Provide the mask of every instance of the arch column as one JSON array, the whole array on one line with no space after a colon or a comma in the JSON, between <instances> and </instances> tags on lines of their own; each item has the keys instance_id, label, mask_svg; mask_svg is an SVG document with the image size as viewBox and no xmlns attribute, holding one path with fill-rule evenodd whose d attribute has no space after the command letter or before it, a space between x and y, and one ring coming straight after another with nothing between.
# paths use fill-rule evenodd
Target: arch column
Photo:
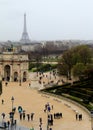
<instances>
[{"instance_id":1,"label":"arch column","mask_svg":"<svg viewBox=\"0 0 93 130\"><path fill-rule=\"evenodd\" d=\"M17 82L18 82L18 72L16 70L14 73L14 81Z\"/></svg>"},{"instance_id":2,"label":"arch column","mask_svg":"<svg viewBox=\"0 0 93 130\"><path fill-rule=\"evenodd\" d=\"M21 67L21 63L17 64L19 65L19 69L18 76L18 80L21 87L22 79L22 74Z\"/></svg>"},{"instance_id":3,"label":"arch column","mask_svg":"<svg viewBox=\"0 0 93 130\"><path fill-rule=\"evenodd\" d=\"M14 81L13 78L14 74L13 76L13 64L11 64L10 71L10 81Z\"/></svg>"},{"instance_id":4,"label":"arch column","mask_svg":"<svg viewBox=\"0 0 93 130\"><path fill-rule=\"evenodd\" d=\"M2 63L2 67L1 70L2 68L1 75L2 80L4 77L4 65Z\"/></svg>"}]
</instances>

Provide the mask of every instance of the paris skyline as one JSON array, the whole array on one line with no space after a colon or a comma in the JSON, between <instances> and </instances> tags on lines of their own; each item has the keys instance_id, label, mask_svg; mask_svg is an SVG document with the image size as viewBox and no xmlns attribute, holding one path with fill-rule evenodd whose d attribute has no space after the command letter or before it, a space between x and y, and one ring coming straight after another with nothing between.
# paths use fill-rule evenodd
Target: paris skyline
<instances>
[{"instance_id":1,"label":"paris skyline","mask_svg":"<svg viewBox=\"0 0 93 130\"><path fill-rule=\"evenodd\" d=\"M93 18L92 14L93 10L93 0L77 0L79 1L73 0L23 0L0 0L0 41L5 41L9 40L14 41L20 41L23 30L23 26L24 22L23 20L24 14L25 12L27 16L27 31L31 40L63 40L72 39L89 40L93 40Z\"/></svg>"}]
</instances>

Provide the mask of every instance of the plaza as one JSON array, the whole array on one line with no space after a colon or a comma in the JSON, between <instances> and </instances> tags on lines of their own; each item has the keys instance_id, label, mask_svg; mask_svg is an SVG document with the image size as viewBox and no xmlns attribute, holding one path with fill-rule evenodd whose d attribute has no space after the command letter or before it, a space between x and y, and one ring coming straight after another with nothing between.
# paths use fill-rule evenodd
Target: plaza
<instances>
[{"instance_id":1,"label":"plaza","mask_svg":"<svg viewBox=\"0 0 93 130\"><path fill-rule=\"evenodd\" d=\"M10 112L12 108L12 104L11 97L13 96L14 98L13 107L16 107L16 111L14 117L15 120L17 120L17 126L21 126L29 129L30 130L30 128L34 127L34 130L39 130L40 128L40 124L39 119L42 118L42 130L47 130L47 114L62 113L62 118L54 119L53 124L52 126L48 126L50 127L54 130L91 130L91 119L88 113L81 108L72 103L67 101L63 99L60 99L54 96L45 94L40 92L38 89L42 88L42 84L39 84L35 74L30 74L30 78L29 78L28 82L23 82L20 87L20 83L18 82L8 82L8 84L6 87L4 80L3 83L3 93L0 97L0 120L1 122L10 120L9 117L9 112ZM20 120L18 109L18 106L22 106L22 107L26 114L25 120ZM53 110L52 110L49 112L44 112L45 104L47 104L48 102L51 107L53 104ZM31 120L28 121L27 114L32 114L30 113L34 113L33 121ZM82 114L82 121L76 120L76 113ZM3 120L2 117L2 113L5 113L5 119ZM2 98L4 101L4 103L1 102ZM31 77L33 77L32 79L31 81Z\"/></svg>"}]
</instances>

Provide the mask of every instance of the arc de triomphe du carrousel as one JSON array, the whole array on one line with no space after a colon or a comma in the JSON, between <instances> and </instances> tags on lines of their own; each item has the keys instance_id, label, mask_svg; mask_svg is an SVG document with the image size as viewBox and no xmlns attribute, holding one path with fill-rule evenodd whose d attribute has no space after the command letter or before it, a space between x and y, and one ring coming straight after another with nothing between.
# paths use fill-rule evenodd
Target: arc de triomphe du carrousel
<instances>
[{"instance_id":1,"label":"arc de triomphe du carrousel","mask_svg":"<svg viewBox=\"0 0 93 130\"><path fill-rule=\"evenodd\" d=\"M8 81L21 82L19 83L24 82L28 80L28 55L24 53L17 52L11 51L5 51L7 52L2 52L0 55L0 79L4 81Z\"/></svg>"}]
</instances>

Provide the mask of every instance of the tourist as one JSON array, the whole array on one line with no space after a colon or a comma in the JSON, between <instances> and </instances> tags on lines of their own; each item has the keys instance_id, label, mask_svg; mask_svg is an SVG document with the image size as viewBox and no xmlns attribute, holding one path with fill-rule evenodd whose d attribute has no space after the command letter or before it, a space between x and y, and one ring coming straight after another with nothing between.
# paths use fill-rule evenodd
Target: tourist
<instances>
[{"instance_id":1,"label":"tourist","mask_svg":"<svg viewBox=\"0 0 93 130\"><path fill-rule=\"evenodd\" d=\"M6 81L5 85L7 86L8 84Z\"/></svg>"},{"instance_id":2,"label":"tourist","mask_svg":"<svg viewBox=\"0 0 93 130\"><path fill-rule=\"evenodd\" d=\"M2 104L4 104L4 100L2 98Z\"/></svg>"},{"instance_id":3,"label":"tourist","mask_svg":"<svg viewBox=\"0 0 93 130\"><path fill-rule=\"evenodd\" d=\"M62 113L59 113L60 117L61 119L62 117Z\"/></svg>"},{"instance_id":4,"label":"tourist","mask_svg":"<svg viewBox=\"0 0 93 130\"><path fill-rule=\"evenodd\" d=\"M28 113L27 116L28 122L30 119L30 115Z\"/></svg>"},{"instance_id":5,"label":"tourist","mask_svg":"<svg viewBox=\"0 0 93 130\"><path fill-rule=\"evenodd\" d=\"M5 118L5 113L2 113L2 116L4 120Z\"/></svg>"},{"instance_id":6,"label":"tourist","mask_svg":"<svg viewBox=\"0 0 93 130\"><path fill-rule=\"evenodd\" d=\"M31 113L31 121L33 121L33 119L34 113Z\"/></svg>"},{"instance_id":7,"label":"tourist","mask_svg":"<svg viewBox=\"0 0 93 130\"><path fill-rule=\"evenodd\" d=\"M22 113L20 113L20 120L22 120Z\"/></svg>"},{"instance_id":8,"label":"tourist","mask_svg":"<svg viewBox=\"0 0 93 130\"><path fill-rule=\"evenodd\" d=\"M82 120L82 114L79 114L79 121Z\"/></svg>"},{"instance_id":9,"label":"tourist","mask_svg":"<svg viewBox=\"0 0 93 130\"><path fill-rule=\"evenodd\" d=\"M42 118L41 117L39 118L40 124L42 124Z\"/></svg>"},{"instance_id":10,"label":"tourist","mask_svg":"<svg viewBox=\"0 0 93 130\"><path fill-rule=\"evenodd\" d=\"M40 127L40 130L42 130L42 127Z\"/></svg>"},{"instance_id":11,"label":"tourist","mask_svg":"<svg viewBox=\"0 0 93 130\"><path fill-rule=\"evenodd\" d=\"M51 107L52 111L53 109L53 104Z\"/></svg>"},{"instance_id":12,"label":"tourist","mask_svg":"<svg viewBox=\"0 0 93 130\"><path fill-rule=\"evenodd\" d=\"M51 109L49 105L47 109L48 111L49 113Z\"/></svg>"},{"instance_id":13,"label":"tourist","mask_svg":"<svg viewBox=\"0 0 93 130\"><path fill-rule=\"evenodd\" d=\"M23 112L23 120L25 120L25 112Z\"/></svg>"},{"instance_id":14,"label":"tourist","mask_svg":"<svg viewBox=\"0 0 93 130\"><path fill-rule=\"evenodd\" d=\"M45 114L46 113L46 109L44 109Z\"/></svg>"},{"instance_id":15,"label":"tourist","mask_svg":"<svg viewBox=\"0 0 93 130\"><path fill-rule=\"evenodd\" d=\"M10 121L7 121L7 123L8 129L10 125Z\"/></svg>"}]
</instances>

